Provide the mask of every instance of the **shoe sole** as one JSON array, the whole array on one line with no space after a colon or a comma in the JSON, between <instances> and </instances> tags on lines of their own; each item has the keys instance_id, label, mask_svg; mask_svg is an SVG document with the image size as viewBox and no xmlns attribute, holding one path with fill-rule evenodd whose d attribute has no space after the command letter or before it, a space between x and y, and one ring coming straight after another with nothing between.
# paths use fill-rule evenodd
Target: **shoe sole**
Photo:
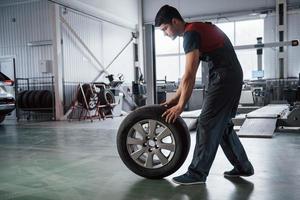
<instances>
[{"instance_id":1,"label":"shoe sole","mask_svg":"<svg viewBox=\"0 0 300 200\"><path fill-rule=\"evenodd\" d=\"M202 181L189 183L185 183L179 182L175 180L172 180L174 183L182 185L195 185L200 184L204 184L206 183Z\"/></svg>"},{"instance_id":2,"label":"shoe sole","mask_svg":"<svg viewBox=\"0 0 300 200\"><path fill-rule=\"evenodd\" d=\"M248 177L253 175L254 174L245 175L247 174L243 175L230 175L224 174L224 177L229 177L233 178L242 177Z\"/></svg>"}]
</instances>

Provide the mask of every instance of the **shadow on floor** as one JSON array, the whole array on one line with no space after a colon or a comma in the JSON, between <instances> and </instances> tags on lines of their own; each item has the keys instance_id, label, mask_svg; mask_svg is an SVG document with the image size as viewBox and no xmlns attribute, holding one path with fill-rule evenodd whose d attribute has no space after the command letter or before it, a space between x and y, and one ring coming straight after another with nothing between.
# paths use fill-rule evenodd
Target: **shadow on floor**
<instances>
[{"instance_id":1,"label":"shadow on floor","mask_svg":"<svg viewBox=\"0 0 300 200\"><path fill-rule=\"evenodd\" d=\"M167 180L164 179L160 180L154 180L144 179L137 182L131 186L124 196L123 200L129 200L138 199L151 200L149 199L162 200L168 199L177 200L197 200L201 199L202 200L211 199L206 184L186 186L175 186ZM230 199L232 200L249 199L254 188L254 184L244 179L240 178L225 178L229 181L234 185L235 189L230 195ZM217 185L215 187L221 187L223 186Z\"/></svg>"},{"instance_id":2,"label":"shadow on floor","mask_svg":"<svg viewBox=\"0 0 300 200\"><path fill-rule=\"evenodd\" d=\"M254 184L251 182L244 179L240 177L231 178L225 177L223 177L232 183L234 185L235 189L230 195L230 199L235 200L245 199L249 199L250 198L252 193L254 189Z\"/></svg>"},{"instance_id":3,"label":"shadow on floor","mask_svg":"<svg viewBox=\"0 0 300 200\"><path fill-rule=\"evenodd\" d=\"M139 181L132 185L124 197L123 200L127 200L140 199L148 200L153 199L158 200L173 199L171 200L188 199L208 199L207 196L207 192L205 184L201 185L191 186L177 186L177 187L173 185L167 180L164 179L160 180L156 180L144 179L140 181Z\"/></svg>"}]
</instances>

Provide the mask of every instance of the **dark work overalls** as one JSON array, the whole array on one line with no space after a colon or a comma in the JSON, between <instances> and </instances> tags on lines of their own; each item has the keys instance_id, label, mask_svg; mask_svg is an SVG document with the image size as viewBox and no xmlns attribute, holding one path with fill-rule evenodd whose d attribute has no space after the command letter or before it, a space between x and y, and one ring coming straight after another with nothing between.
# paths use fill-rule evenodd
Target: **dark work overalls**
<instances>
[{"instance_id":1,"label":"dark work overalls","mask_svg":"<svg viewBox=\"0 0 300 200\"><path fill-rule=\"evenodd\" d=\"M233 125L232 118L235 116L239 102L242 87L243 77L243 73L241 67L231 43L225 34L214 26L218 34L222 34L223 39L222 46L215 49L207 53L203 52L202 59L213 63L212 64L209 70L209 84L203 104L201 113L197 122L197 129L196 144L192 161L187 171L197 177L207 177L217 151L219 144L220 144L226 156L233 166L239 170L246 171L252 167L248 159L245 151L236 133L233 129ZM203 39L210 40L210 36ZM196 25L193 29L198 29ZM193 30L192 26L188 27Z\"/></svg>"}]
</instances>

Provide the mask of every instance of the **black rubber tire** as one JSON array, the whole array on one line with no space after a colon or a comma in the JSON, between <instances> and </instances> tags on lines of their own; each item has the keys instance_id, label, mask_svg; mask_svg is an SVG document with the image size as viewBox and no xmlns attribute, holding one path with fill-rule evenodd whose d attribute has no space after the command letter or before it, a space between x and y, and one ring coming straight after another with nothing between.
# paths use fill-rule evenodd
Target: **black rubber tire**
<instances>
[{"instance_id":1,"label":"black rubber tire","mask_svg":"<svg viewBox=\"0 0 300 200\"><path fill-rule=\"evenodd\" d=\"M178 118L175 123L171 124L165 122L165 121L161 116L166 109L164 106L158 105L152 105L150 106L146 106L139 108L132 112L124 119L119 128L117 136L117 146L119 155L122 160L127 167L136 174L146 178L153 179L160 179L169 175L177 171L184 162L189 152L190 144L190 135L187 127L185 123L181 117ZM140 165L135 162L130 156L127 147L127 137L131 128L137 123L141 121L148 119L152 119L158 121L170 129L174 137L175 141L175 149L173 157L167 164L159 168L147 168Z\"/></svg>"},{"instance_id":2,"label":"black rubber tire","mask_svg":"<svg viewBox=\"0 0 300 200\"><path fill-rule=\"evenodd\" d=\"M84 98L82 92L85 94L86 100L88 100L88 96L89 98L91 92L90 91L90 85L88 84L83 84L82 87L82 91L80 87L77 95L77 99L79 103L80 103L85 107L86 107L85 104Z\"/></svg>"},{"instance_id":3,"label":"black rubber tire","mask_svg":"<svg viewBox=\"0 0 300 200\"><path fill-rule=\"evenodd\" d=\"M45 90L45 91L42 97L41 96L42 102L42 108L50 108L48 109L52 108L53 103L52 100L53 102L52 97L52 92L48 90Z\"/></svg>"},{"instance_id":4,"label":"black rubber tire","mask_svg":"<svg viewBox=\"0 0 300 200\"><path fill-rule=\"evenodd\" d=\"M5 115L0 115L0 123L2 123L4 121L5 117Z\"/></svg>"},{"instance_id":5,"label":"black rubber tire","mask_svg":"<svg viewBox=\"0 0 300 200\"><path fill-rule=\"evenodd\" d=\"M30 108L29 105L29 98L30 94L34 91L31 90L29 90L25 92L22 97L22 107L25 109Z\"/></svg>"},{"instance_id":6,"label":"black rubber tire","mask_svg":"<svg viewBox=\"0 0 300 200\"><path fill-rule=\"evenodd\" d=\"M107 89L104 94L105 94L105 98L107 102L107 103L112 104L113 104L117 101L115 101L115 97L112 91Z\"/></svg>"},{"instance_id":7,"label":"black rubber tire","mask_svg":"<svg viewBox=\"0 0 300 200\"><path fill-rule=\"evenodd\" d=\"M93 110L95 109L97 104L98 98L94 97L96 96L94 95L90 84L86 83L82 85L82 88L83 92L85 95L87 103L87 106L86 104L82 92L80 88L78 94L77 98L78 102L82 104L85 109ZM90 103L90 102L93 101L94 103L92 107Z\"/></svg>"},{"instance_id":8,"label":"black rubber tire","mask_svg":"<svg viewBox=\"0 0 300 200\"><path fill-rule=\"evenodd\" d=\"M23 108L23 105L22 100L24 93L25 95L26 90L24 91L20 91L22 92L18 93L17 98L17 104L18 108Z\"/></svg>"},{"instance_id":9,"label":"black rubber tire","mask_svg":"<svg viewBox=\"0 0 300 200\"><path fill-rule=\"evenodd\" d=\"M114 95L111 90L107 89L101 89L99 95L100 105L104 105L111 104L115 103L115 99Z\"/></svg>"},{"instance_id":10,"label":"black rubber tire","mask_svg":"<svg viewBox=\"0 0 300 200\"><path fill-rule=\"evenodd\" d=\"M44 94L48 92L47 90L38 90L35 95L34 98L34 104L36 107L37 108L43 108L43 98Z\"/></svg>"},{"instance_id":11,"label":"black rubber tire","mask_svg":"<svg viewBox=\"0 0 300 200\"><path fill-rule=\"evenodd\" d=\"M112 91L108 89L101 89L98 95L99 101L100 101L100 105L107 105L114 104L116 102L115 97ZM103 113L104 111L104 114L108 116L108 115L112 115L112 108L114 108L109 106L105 108L104 107Z\"/></svg>"},{"instance_id":12,"label":"black rubber tire","mask_svg":"<svg viewBox=\"0 0 300 200\"><path fill-rule=\"evenodd\" d=\"M36 90L32 90L28 96L27 99L27 104L29 107L30 108L37 108L37 106L36 106L34 101L36 94L37 96L38 91Z\"/></svg>"}]
</instances>

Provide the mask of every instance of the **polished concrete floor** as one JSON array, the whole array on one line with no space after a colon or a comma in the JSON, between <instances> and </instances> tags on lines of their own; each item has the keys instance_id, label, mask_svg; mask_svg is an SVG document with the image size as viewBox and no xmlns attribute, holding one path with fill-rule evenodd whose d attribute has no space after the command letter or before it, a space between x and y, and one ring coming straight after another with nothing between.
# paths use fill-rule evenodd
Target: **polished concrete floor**
<instances>
[{"instance_id":1,"label":"polished concrete floor","mask_svg":"<svg viewBox=\"0 0 300 200\"><path fill-rule=\"evenodd\" d=\"M300 131L291 131L279 133L272 139L241 138L242 142L255 168L255 175L248 178L225 179L222 175L225 170L231 169L231 165L226 159L220 148L218 152L206 184L193 186L179 186L172 183L171 178L184 172L189 164L192 155L195 133L191 132L192 146L189 157L181 168L174 174L162 180L148 180L136 175L126 168L118 156L116 145L116 134L118 126L123 118L116 118L103 121L87 122L62 122L22 123L16 124L8 120L0 125L0 200L8 199L49 200L73 200L82 199L87 200L91 199L104 200L159 200L167 199L198 200L202 199L231 200L249 199L258 200L292 200L300 199Z\"/></svg>"}]
</instances>

